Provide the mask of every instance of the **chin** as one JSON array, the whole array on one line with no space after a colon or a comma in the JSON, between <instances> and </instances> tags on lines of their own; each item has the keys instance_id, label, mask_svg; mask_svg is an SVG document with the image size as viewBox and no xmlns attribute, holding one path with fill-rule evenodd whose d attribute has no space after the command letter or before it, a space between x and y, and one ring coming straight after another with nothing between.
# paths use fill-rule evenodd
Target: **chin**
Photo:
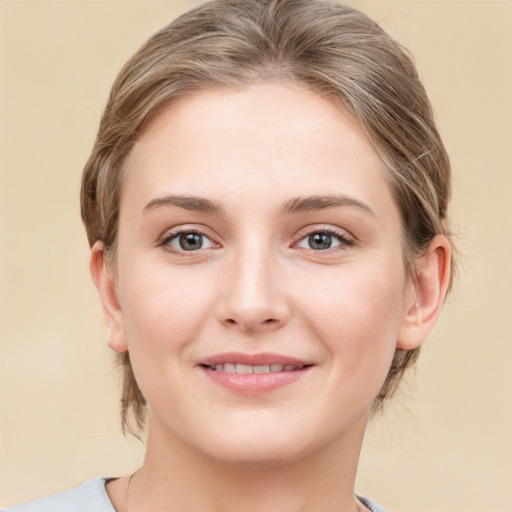
<instances>
[{"instance_id":1,"label":"chin","mask_svg":"<svg viewBox=\"0 0 512 512\"><path fill-rule=\"evenodd\" d=\"M291 446L292 442L285 445L271 442L253 440L251 443L237 442L231 443L224 445L217 445L214 450L208 450L205 454L220 463L248 468L275 467L286 465L302 458L305 454L296 446Z\"/></svg>"},{"instance_id":2,"label":"chin","mask_svg":"<svg viewBox=\"0 0 512 512\"><path fill-rule=\"evenodd\" d=\"M225 435L226 431L210 431L210 438L203 437L199 448L204 454L218 462L247 467L265 467L280 466L295 462L317 451L324 445L333 441L330 437L325 438L322 433L308 432L307 427L297 428L283 428L283 425L255 423L248 428L236 428L232 425L228 431L229 435Z\"/></svg>"}]
</instances>

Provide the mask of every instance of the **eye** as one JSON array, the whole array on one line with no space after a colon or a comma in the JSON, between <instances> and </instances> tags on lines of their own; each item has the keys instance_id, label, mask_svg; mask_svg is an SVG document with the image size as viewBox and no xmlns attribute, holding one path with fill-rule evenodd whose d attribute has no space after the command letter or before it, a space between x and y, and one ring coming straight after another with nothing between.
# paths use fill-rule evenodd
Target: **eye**
<instances>
[{"instance_id":1,"label":"eye","mask_svg":"<svg viewBox=\"0 0 512 512\"><path fill-rule=\"evenodd\" d=\"M213 247L215 245L213 241L204 234L196 231L182 231L171 234L164 240L163 245L169 247L173 250L179 252L183 251L190 252Z\"/></svg>"},{"instance_id":2,"label":"eye","mask_svg":"<svg viewBox=\"0 0 512 512\"><path fill-rule=\"evenodd\" d=\"M299 247L309 249L316 251L326 251L343 245L347 246L353 244L353 241L343 234L327 230L322 230L311 233L300 240L296 247Z\"/></svg>"}]
</instances>

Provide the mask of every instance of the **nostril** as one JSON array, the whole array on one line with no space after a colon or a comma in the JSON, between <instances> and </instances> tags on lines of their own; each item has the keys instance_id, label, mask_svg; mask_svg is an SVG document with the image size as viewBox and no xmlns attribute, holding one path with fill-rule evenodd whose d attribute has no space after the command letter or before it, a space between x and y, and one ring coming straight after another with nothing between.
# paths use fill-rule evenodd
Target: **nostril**
<instances>
[{"instance_id":1,"label":"nostril","mask_svg":"<svg viewBox=\"0 0 512 512\"><path fill-rule=\"evenodd\" d=\"M279 318L265 318L264 316L252 315L240 315L239 317L235 316L230 317L226 316L222 319L222 323L227 327L232 328L238 327L243 331L256 331L261 328L265 331L274 329L283 324Z\"/></svg>"}]
</instances>

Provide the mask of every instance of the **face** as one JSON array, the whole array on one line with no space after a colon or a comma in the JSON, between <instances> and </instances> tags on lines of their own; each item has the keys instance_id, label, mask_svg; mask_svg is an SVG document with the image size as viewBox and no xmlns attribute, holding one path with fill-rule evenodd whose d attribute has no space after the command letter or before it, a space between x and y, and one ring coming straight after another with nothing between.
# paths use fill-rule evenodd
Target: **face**
<instances>
[{"instance_id":1,"label":"face","mask_svg":"<svg viewBox=\"0 0 512 512\"><path fill-rule=\"evenodd\" d=\"M159 114L150 124L128 157L121 203L116 273L113 283L115 301L111 347L130 352L134 373L150 408L150 438L170 438L214 459L251 463L292 460L361 437L372 403L387 375L405 317L411 306L411 284L407 278L402 257L400 216L387 181L383 163L354 120L323 97L308 91L270 83L238 90L220 89L203 91L182 99Z\"/></svg>"}]
</instances>

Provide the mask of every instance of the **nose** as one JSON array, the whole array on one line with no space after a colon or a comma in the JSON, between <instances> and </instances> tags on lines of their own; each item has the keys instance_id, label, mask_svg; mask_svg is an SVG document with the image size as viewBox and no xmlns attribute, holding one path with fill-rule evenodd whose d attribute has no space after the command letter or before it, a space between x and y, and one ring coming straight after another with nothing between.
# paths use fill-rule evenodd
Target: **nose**
<instances>
[{"instance_id":1,"label":"nose","mask_svg":"<svg viewBox=\"0 0 512 512\"><path fill-rule=\"evenodd\" d=\"M227 327L239 329L246 332L270 331L280 328L288 321L290 314L289 306L286 299L285 286L283 276L276 261L268 251L259 251L247 249L234 256L227 268L223 288L222 296L217 308L218 318Z\"/></svg>"}]
</instances>

